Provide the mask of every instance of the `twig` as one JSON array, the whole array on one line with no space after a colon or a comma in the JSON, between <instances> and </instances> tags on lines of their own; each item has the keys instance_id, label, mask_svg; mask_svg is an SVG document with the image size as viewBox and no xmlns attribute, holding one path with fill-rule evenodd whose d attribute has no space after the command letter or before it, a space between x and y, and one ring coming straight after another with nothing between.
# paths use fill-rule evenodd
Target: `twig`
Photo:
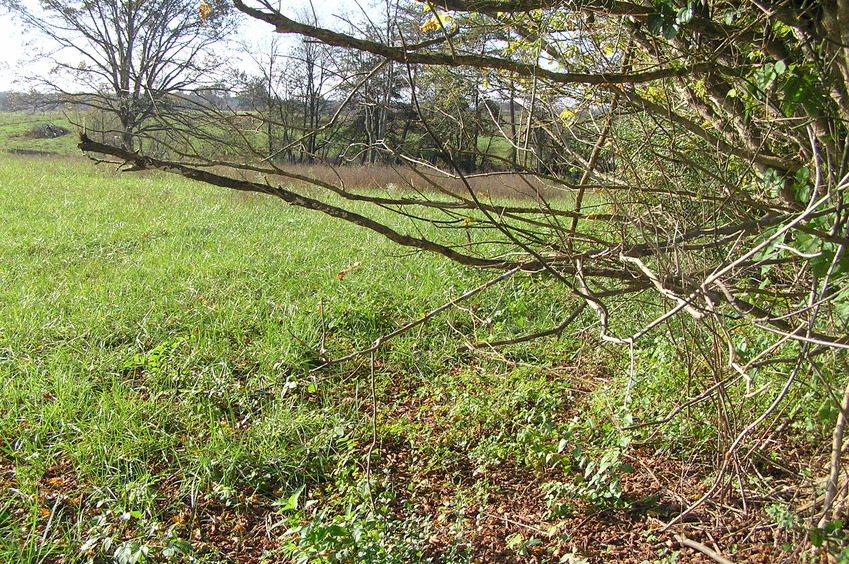
<instances>
[{"instance_id":1,"label":"twig","mask_svg":"<svg viewBox=\"0 0 849 564\"><path fill-rule=\"evenodd\" d=\"M608 324L609 314L607 308L604 303L594 296L585 279L582 257L575 260L576 278L580 289L576 288L572 290L585 301L596 314L599 320L600 327L599 336L601 340L617 344L629 344L634 341L631 339L621 339L608 335Z\"/></svg>"},{"instance_id":2,"label":"twig","mask_svg":"<svg viewBox=\"0 0 849 564\"><path fill-rule=\"evenodd\" d=\"M829 476L826 482L826 496L818 526L823 528L829 519L832 507L838 491L838 484L841 467L841 457L843 448L844 432L847 421L847 413L849 413L849 383L847 383L841 404L841 407L833 433L833 438L832 451Z\"/></svg>"},{"instance_id":3,"label":"twig","mask_svg":"<svg viewBox=\"0 0 849 564\"><path fill-rule=\"evenodd\" d=\"M788 393L791 385L795 382L797 376L802 367L802 362L806 357L807 346L803 345L803 351L797 360L796 366L783 387L771 404L761 415L741 432L727 450L724 456L724 460L712 487L687 509L667 524L663 530L667 530L701 505L715 493L722 483L733 456L746 436L766 419L778 406Z\"/></svg>"},{"instance_id":4,"label":"twig","mask_svg":"<svg viewBox=\"0 0 849 564\"><path fill-rule=\"evenodd\" d=\"M536 527L529 525L510 519L505 516L498 516L487 513L485 515L490 518L498 520L502 520L507 523L528 529L536 532L548 538L551 536L548 532L542 530Z\"/></svg>"},{"instance_id":5,"label":"twig","mask_svg":"<svg viewBox=\"0 0 849 564\"><path fill-rule=\"evenodd\" d=\"M506 345L516 344L533 340L552 335L558 335L580 315L587 306L587 302L582 302L564 321L555 327L547 330L535 333L523 335L512 339L508 339L497 341L485 341L476 343L472 345L466 345L466 349L473 349L487 347L493 348Z\"/></svg>"},{"instance_id":6,"label":"twig","mask_svg":"<svg viewBox=\"0 0 849 564\"><path fill-rule=\"evenodd\" d=\"M660 294L676 302L682 307L695 319L700 319L704 318L706 314L690 305L690 300L685 300L676 294L671 290L665 287L659 277L642 261L638 258L629 256L620 252L620 258L623 262L627 262L635 265L657 289Z\"/></svg>"},{"instance_id":7,"label":"twig","mask_svg":"<svg viewBox=\"0 0 849 564\"><path fill-rule=\"evenodd\" d=\"M680 544L701 552L715 561L721 564L733 564L732 561L724 557L714 550L701 543L687 538L683 535L674 535L674 537Z\"/></svg>"},{"instance_id":8,"label":"twig","mask_svg":"<svg viewBox=\"0 0 849 564\"><path fill-rule=\"evenodd\" d=\"M372 482L371 461L373 452L377 442L377 403L375 379L375 356L373 350L370 355L370 389L372 404L372 421L371 429L372 435L370 443L366 453L366 479L370 503L372 508L372 511L376 513L376 508L372 486Z\"/></svg>"},{"instance_id":9,"label":"twig","mask_svg":"<svg viewBox=\"0 0 849 564\"><path fill-rule=\"evenodd\" d=\"M624 427L623 430L633 430L645 427L662 425L671 421L682 411L699 403L711 397L717 389L724 385L732 383L740 378L740 375L735 374L717 382L697 396L688 400L672 409L669 414L661 419L634 424Z\"/></svg>"}]
</instances>

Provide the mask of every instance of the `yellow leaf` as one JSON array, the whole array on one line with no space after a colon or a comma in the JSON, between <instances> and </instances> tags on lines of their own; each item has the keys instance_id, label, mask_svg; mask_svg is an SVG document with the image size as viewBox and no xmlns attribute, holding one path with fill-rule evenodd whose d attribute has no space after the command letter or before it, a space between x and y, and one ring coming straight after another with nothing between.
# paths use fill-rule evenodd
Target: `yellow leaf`
<instances>
[{"instance_id":1,"label":"yellow leaf","mask_svg":"<svg viewBox=\"0 0 849 564\"><path fill-rule=\"evenodd\" d=\"M421 26L420 30L423 32L435 31L439 29L440 25L439 24L439 18L435 13L426 23Z\"/></svg>"},{"instance_id":2,"label":"yellow leaf","mask_svg":"<svg viewBox=\"0 0 849 564\"><path fill-rule=\"evenodd\" d=\"M420 29L422 32L435 31L439 29L452 20L453 16L447 13L434 12L430 19L422 25Z\"/></svg>"},{"instance_id":3,"label":"yellow leaf","mask_svg":"<svg viewBox=\"0 0 849 564\"><path fill-rule=\"evenodd\" d=\"M567 108L560 112L559 116L562 120L567 121L571 119L571 118L575 116L575 112Z\"/></svg>"},{"instance_id":4,"label":"yellow leaf","mask_svg":"<svg viewBox=\"0 0 849 564\"><path fill-rule=\"evenodd\" d=\"M209 16L212 11L211 5L206 0L198 6L198 10L200 18L203 23L206 23Z\"/></svg>"}]
</instances>

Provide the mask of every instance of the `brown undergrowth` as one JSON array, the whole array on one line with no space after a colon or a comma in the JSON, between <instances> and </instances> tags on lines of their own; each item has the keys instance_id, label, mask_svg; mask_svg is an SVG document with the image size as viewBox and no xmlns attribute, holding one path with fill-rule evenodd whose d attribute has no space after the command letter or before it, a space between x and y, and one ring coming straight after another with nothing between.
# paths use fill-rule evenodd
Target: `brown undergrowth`
<instances>
[{"instance_id":1,"label":"brown undergrowth","mask_svg":"<svg viewBox=\"0 0 849 564\"><path fill-rule=\"evenodd\" d=\"M384 190L393 187L414 192L432 193L442 191L468 196L470 190L479 198L486 202L489 198L529 199L562 197L570 192L565 189L558 189L553 182L543 182L538 178L517 174L513 172L497 172L476 174L461 178L455 175L448 176L427 168L418 168L414 171L408 167L402 166L375 165L367 166L333 166L322 164L289 164L280 167L288 173L309 177L347 189L354 187L358 190ZM283 178L284 183L289 181Z\"/></svg>"}]
</instances>

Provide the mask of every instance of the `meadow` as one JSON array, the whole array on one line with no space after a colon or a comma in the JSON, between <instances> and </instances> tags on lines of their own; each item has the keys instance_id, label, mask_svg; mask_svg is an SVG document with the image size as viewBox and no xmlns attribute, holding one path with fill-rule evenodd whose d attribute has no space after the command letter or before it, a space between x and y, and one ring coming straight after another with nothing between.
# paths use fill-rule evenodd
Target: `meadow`
<instances>
[{"instance_id":1,"label":"meadow","mask_svg":"<svg viewBox=\"0 0 849 564\"><path fill-rule=\"evenodd\" d=\"M378 458L384 442L422 441L415 449L450 449L422 464L438 467L451 463L450 445L432 444L420 422L390 416L410 402L477 429L453 429L448 443L468 442L483 422L507 431L514 423L496 420L513 405L532 404L521 417L534 416L540 394L551 409L568 396L568 387L531 377L527 383L508 373L480 373L465 363L449 324L459 315L450 313L381 352L373 367L360 362L312 373L322 359L346 354L482 282L484 276L422 254L401 254L375 235L259 197L213 191L160 175L126 175L73 158L3 157L0 166L3 231L0 244L2 413L3 498L0 522L2 561L50 561L108 554L122 562L198 553L209 561L224 559L241 535L252 541L260 525L282 535L289 527L284 502L300 497L304 505L316 488L338 479L344 485L337 493L372 508L363 467L364 450L372 437L374 392L378 403L381 440L371 455ZM447 403L477 378L488 378L506 394L485 399L485 412L471 419L445 413ZM375 536L388 525L343 514L341 518ZM422 531L403 532L399 541L415 554L423 554ZM237 522L260 507L266 511L261 524ZM265 551L265 542L243 550L258 557ZM372 541L381 553L389 546L377 535ZM465 409L481 409L471 398Z\"/></svg>"},{"instance_id":2,"label":"meadow","mask_svg":"<svg viewBox=\"0 0 849 564\"><path fill-rule=\"evenodd\" d=\"M498 340L555 325L572 302L550 282L520 276L453 307L368 355L326 366L486 281L493 275L427 255L400 250L373 233L260 196L229 192L154 173L127 174L74 155L68 137L37 145L52 156L0 155L0 487L0 562L531 562L678 561L682 548L668 543L657 521L682 509L682 492L697 496L707 482L699 452L709 444L710 417L693 416L660 434L647 430L624 432L634 415L621 409L628 355L600 344L588 330L495 350L469 351L460 333ZM674 375L684 372L672 349L652 343L636 353L644 377L633 389L643 414L669 410L657 397L680 399ZM767 542L780 552L794 524L750 534L746 528L763 514L740 516L737 529L723 531L742 559L763 553ZM10 147L26 127L20 126L5 141ZM809 437L820 438L815 421Z\"/></svg>"}]
</instances>

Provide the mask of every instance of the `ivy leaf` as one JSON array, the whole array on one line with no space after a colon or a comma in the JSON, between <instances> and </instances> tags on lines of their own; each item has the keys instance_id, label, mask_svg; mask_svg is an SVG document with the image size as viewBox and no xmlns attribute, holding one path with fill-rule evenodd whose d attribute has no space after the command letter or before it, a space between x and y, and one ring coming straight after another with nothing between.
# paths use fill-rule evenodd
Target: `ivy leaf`
<instances>
[{"instance_id":1,"label":"ivy leaf","mask_svg":"<svg viewBox=\"0 0 849 564\"><path fill-rule=\"evenodd\" d=\"M787 117L792 117L796 106L800 104L809 113L817 113L824 105L824 95L821 88L816 85L816 77L792 65L786 72L786 78L783 82L782 87L784 98L781 108Z\"/></svg>"},{"instance_id":2,"label":"ivy leaf","mask_svg":"<svg viewBox=\"0 0 849 564\"><path fill-rule=\"evenodd\" d=\"M664 18L659 14L650 14L647 21L647 26L651 34L660 34L663 27L664 22Z\"/></svg>"},{"instance_id":3,"label":"ivy leaf","mask_svg":"<svg viewBox=\"0 0 849 564\"><path fill-rule=\"evenodd\" d=\"M678 10L676 17L675 23L680 26L684 26L690 22L694 16L694 6L693 2L688 2L687 6Z\"/></svg>"},{"instance_id":4,"label":"ivy leaf","mask_svg":"<svg viewBox=\"0 0 849 564\"><path fill-rule=\"evenodd\" d=\"M808 167L804 167L796 172L795 179L794 188L797 200L806 204L809 201L811 193L811 187L809 183L810 177L810 170Z\"/></svg>"},{"instance_id":5,"label":"ivy leaf","mask_svg":"<svg viewBox=\"0 0 849 564\"><path fill-rule=\"evenodd\" d=\"M835 309L836 314L843 323L849 323L849 287L846 287L844 290L840 291L834 299ZM841 281L845 283L845 280Z\"/></svg>"},{"instance_id":6,"label":"ivy leaf","mask_svg":"<svg viewBox=\"0 0 849 564\"><path fill-rule=\"evenodd\" d=\"M826 536L823 530L818 528L816 529L811 529L809 532L809 537L810 541L813 546L818 548L822 546L826 540Z\"/></svg>"},{"instance_id":7,"label":"ivy leaf","mask_svg":"<svg viewBox=\"0 0 849 564\"><path fill-rule=\"evenodd\" d=\"M825 526L825 533L829 535L833 534L838 531L843 527L842 521L838 520L834 520L829 522Z\"/></svg>"},{"instance_id":8,"label":"ivy leaf","mask_svg":"<svg viewBox=\"0 0 849 564\"><path fill-rule=\"evenodd\" d=\"M671 23L665 22L663 28L663 37L668 40L673 39L677 34L678 30L678 26Z\"/></svg>"}]
</instances>

